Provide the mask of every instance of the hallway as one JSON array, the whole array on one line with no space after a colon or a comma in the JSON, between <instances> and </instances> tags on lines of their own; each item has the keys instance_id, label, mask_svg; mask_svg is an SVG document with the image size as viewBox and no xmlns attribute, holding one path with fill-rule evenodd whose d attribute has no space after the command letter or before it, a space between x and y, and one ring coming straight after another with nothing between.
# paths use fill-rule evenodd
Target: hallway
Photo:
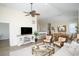
<instances>
[{"instance_id":1,"label":"hallway","mask_svg":"<svg viewBox=\"0 0 79 59\"><path fill-rule=\"evenodd\" d=\"M7 47L9 47L9 39L5 39L7 40L0 40L0 48Z\"/></svg>"}]
</instances>

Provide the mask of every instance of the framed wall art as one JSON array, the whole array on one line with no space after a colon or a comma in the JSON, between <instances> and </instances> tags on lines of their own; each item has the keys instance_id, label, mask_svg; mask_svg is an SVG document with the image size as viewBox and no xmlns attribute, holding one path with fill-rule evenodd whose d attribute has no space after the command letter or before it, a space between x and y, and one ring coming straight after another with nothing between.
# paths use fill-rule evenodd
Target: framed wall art
<instances>
[{"instance_id":1,"label":"framed wall art","mask_svg":"<svg viewBox=\"0 0 79 59\"><path fill-rule=\"evenodd\" d=\"M56 28L58 28L58 32L66 32L66 25L60 25Z\"/></svg>"}]
</instances>

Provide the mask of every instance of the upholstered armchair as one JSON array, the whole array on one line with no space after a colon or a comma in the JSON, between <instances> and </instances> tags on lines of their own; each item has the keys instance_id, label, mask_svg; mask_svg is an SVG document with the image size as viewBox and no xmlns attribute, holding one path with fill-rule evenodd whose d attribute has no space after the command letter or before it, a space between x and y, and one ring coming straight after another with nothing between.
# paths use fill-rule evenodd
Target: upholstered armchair
<instances>
[{"instance_id":1,"label":"upholstered armchair","mask_svg":"<svg viewBox=\"0 0 79 59\"><path fill-rule=\"evenodd\" d=\"M52 35L46 35L46 37L43 41L43 43L50 43L52 38Z\"/></svg>"},{"instance_id":2,"label":"upholstered armchair","mask_svg":"<svg viewBox=\"0 0 79 59\"><path fill-rule=\"evenodd\" d=\"M62 47L64 43L66 40L67 39L63 37L59 37L58 40L53 42L53 44L59 47Z\"/></svg>"}]
</instances>

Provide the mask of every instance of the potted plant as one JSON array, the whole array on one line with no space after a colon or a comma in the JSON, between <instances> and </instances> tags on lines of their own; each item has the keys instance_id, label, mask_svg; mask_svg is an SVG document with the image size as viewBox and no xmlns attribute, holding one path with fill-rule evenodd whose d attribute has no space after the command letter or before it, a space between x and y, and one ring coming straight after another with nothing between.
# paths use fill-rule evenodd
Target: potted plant
<instances>
[{"instance_id":1,"label":"potted plant","mask_svg":"<svg viewBox=\"0 0 79 59\"><path fill-rule=\"evenodd\" d=\"M79 26L76 26L76 30L77 34L76 32L77 36L77 41L79 44Z\"/></svg>"},{"instance_id":2,"label":"potted plant","mask_svg":"<svg viewBox=\"0 0 79 59\"><path fill-rule=\"evenodd\" d=\"M35 31L34 33L35 37L35 42L37 42L38 38L37 38L39 34L39 33Z\"/></svg>"},{"instance_id":3,"label":"potted plant","mask_svg":"<svg viewBox=\"0 0 79 59\"><path fill-rule=\"evenodd\" d=\"M76 31L78 35L79 33L79 26L76 26Z\"/></svg>"}]
</instances>

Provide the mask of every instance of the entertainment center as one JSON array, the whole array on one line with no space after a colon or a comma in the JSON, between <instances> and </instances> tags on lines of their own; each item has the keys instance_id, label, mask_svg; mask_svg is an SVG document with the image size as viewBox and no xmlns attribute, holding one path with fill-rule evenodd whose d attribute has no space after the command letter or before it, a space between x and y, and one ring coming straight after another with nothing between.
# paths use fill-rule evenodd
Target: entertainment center
<instances>
[{"instance_id":1,"label":"entertainment center","mask_svg":"<svg viewBox=\"0 0 79 59\"><path fill-rule=\"evenodd\" d=\"M22 35L20 36L21 35L17 36L18 38L18 42L17 46L22 46L20 45L26 44L31 42L35 42L34 37L33 35Z\"/></svg>"},{"instance_id":2,"label":"entertainment center","mask_svg":"<svg viewBox=\"0 0 79 59\"><path fill-rule=\"evenodd\" d=\"M35 36L33 34L34 31L33 31L32 27L21 27L20 30L21 28L20 32L21 31L20 35L17 36L17 40L18 40L17 46L21 46L21 45L33 42L35 42ZM45 37L47 33L48 32L39 32L38 40L39 39L45 38Z\"/></svg>"},{"instance_id":3,"label":"entertainment center","mask_svg":"<svg viewBox=\"0 0 79 59\"><path fill-rule=\"evenodd\" d=\"M22 46L20 45L26 44L32 42L34 42L34 35L32 35L32 27L21 27L21 35L19 35L17 36L18 40L17 46Z\"/></svg>"}]
</instances>

